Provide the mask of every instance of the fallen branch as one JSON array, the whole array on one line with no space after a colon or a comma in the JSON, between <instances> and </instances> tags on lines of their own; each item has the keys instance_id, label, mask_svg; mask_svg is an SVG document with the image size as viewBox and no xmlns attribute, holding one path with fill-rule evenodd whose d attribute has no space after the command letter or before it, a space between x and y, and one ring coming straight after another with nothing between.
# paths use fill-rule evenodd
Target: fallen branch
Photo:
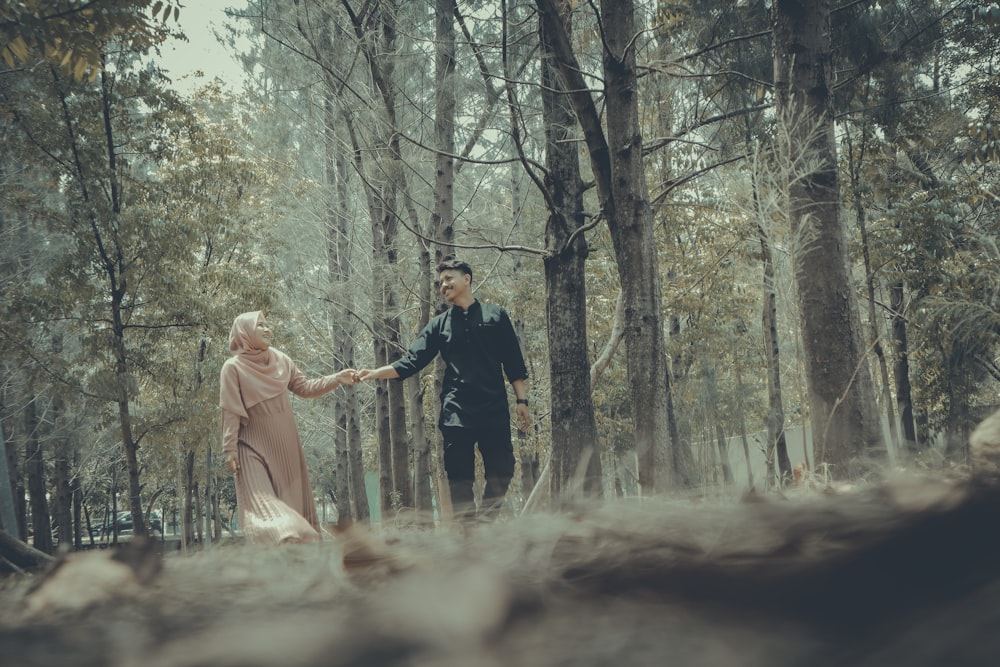
<instances>
[{"instance_id":1,"label":"fallen branch","mask_svg":"<svg viewBox=\"0 0 1000 667\"><path fill-rule=\"evenodd\" d=\"M4 531L0 529L0 556L15 567L24 570L35 570L48 564L54 559L47 554L21 541Z\"/></svg>"}]
</instances>

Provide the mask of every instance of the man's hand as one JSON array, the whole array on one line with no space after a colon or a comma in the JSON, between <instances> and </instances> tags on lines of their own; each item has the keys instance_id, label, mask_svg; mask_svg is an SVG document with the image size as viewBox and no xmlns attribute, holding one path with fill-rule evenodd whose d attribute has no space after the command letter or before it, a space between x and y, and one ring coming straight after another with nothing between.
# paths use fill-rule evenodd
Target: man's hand
<instances>
[{"instance_id":1,"label":"man's hand","mask_svg":"<svg viewBox=\"0 0 1000 667\"><path fill-rule=\"evenodd\" d=\"M237 452L233 451L227 451L225 454L225 466L234 475L239 472L239 465Z\"/></svg>"},{"instance_id":2,"label":"man's hand","mask_svg":"<svg viewBox=\"0 0 1000 667\"><path fill-rule=\"evenodd\" d=\"M357 370L348 368L350 369L345 369L335 374L335 378L340 385L346 385L348 386L356 384L359 380Z\"/></svg>"},{"instance_id":3,"label":"man's hand","mask_svg":"<svg viewBox=\"0 0 1000 667\"><path fill-rule=\"evenodd\" d=\"M516 406L517 421L518 427L521 431L527 432L530 427L531 423L529 408L529 406L519 403Z\"/></svg>"}]
</instances>

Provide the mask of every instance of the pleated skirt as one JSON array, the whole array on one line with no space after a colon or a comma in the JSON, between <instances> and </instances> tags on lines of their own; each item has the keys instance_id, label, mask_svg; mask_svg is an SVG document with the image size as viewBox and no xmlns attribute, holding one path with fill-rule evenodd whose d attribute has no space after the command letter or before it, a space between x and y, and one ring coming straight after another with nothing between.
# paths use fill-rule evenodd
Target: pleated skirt
<instances>
[{"instance_id":1,"label":"pleated skirt","mask_svg":"<svg viewBox=\"0 0 1000 667\"><path fill-rule=\"evenodd\" d=\"M238 444L239 472L236 476L237 501L241 527L246 541L257 544L276 544L284 542L306 542L320 539L319 522L301 443L288 394L282 394L248 409L249 422L240 425Z\"/></svg>"}]
</instances>

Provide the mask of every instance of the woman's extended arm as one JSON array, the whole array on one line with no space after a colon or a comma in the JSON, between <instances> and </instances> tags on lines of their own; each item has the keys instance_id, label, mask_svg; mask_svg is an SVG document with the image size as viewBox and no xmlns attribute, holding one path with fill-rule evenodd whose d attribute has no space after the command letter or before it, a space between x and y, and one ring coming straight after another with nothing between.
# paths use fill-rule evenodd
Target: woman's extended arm
<instances>
[{"instance_id":1,"label":"woman's extended arm","mask_svg":"<svg viewBox=\"0 0 1000 667\"><path fill-rule=\"evenodd\" d=\"M342 385L350 385L354 384L356 372L354 369L345 369L335 374L323 376L318 378L307 378L293 363L289 389L298 396L305 398L311 398L320 396L333 390Z\"/></svg>"}]
</instances>

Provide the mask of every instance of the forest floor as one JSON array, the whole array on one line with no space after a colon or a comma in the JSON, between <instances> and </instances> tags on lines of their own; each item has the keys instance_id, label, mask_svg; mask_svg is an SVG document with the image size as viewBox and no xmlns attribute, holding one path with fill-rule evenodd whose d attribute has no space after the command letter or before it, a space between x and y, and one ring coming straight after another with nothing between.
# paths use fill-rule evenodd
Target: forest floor
<instances>
[{"instance_id":1,"label":"forest floor","mask_svg":"<svg viewBox=\"0 0 1000 667\"><path fill-rule=\"evenodd\" d=\"M135 546L70 554L48 573L0 578L0 661L5 665L99 667L317 667L321 666L450 667L647 665L782 666L990 665L1000 653L1000 547L995 516L1000 516L1000 494L942 480L908 479L843 493L814 493L756 502L706 502L666 499L581 505L557 514L541 513L466 529L395 527L373 534L359 527L319 544L259 548L237 543L184 555Z\"/></svg>"}]
</instances>

